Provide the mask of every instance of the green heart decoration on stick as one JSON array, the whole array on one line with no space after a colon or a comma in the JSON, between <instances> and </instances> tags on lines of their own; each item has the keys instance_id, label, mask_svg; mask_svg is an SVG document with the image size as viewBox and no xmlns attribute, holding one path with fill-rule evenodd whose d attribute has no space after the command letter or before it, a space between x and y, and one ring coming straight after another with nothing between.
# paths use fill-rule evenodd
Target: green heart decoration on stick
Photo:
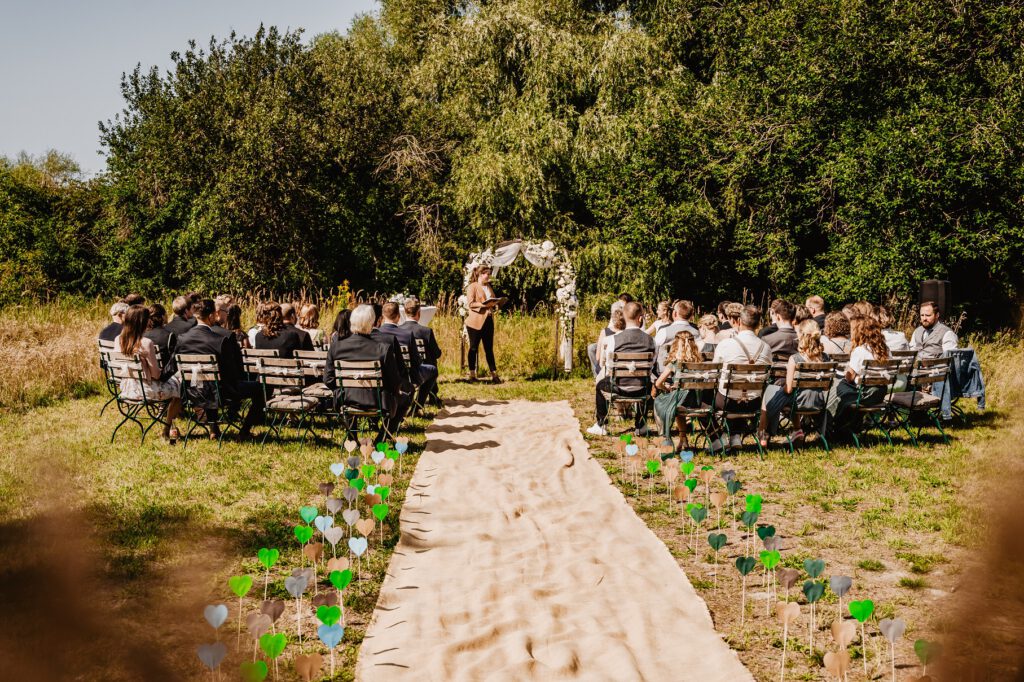
<instances>
[{"instance_id":1,"label":"green heart decoration on stick","mask_svg":"<svg viewBox=\"0 0 1024 682\"><path fill-rule=\"evenodd\" d=\"M294 529L294 535L299 542L304 545L311 539L314 533L313 529L308 526L296 526Z\"/></svg>"},{"instance_id":2,"label":"green heart decoration on stick","mask_svg":"<svg viewBox=\"0 0 1024 682\"><path fill-rule=\"evenodd\" d=\"M261 548L257 554L258 561L263 565L266 571L265 578L265 589L264 600L266 600L269 580L269 570L278 560L280 555L279 550L275 549Z\"/></svg>"},{"instance_id":3,"label":"green heart decoration on stick","mask_svg":"<svg viewBox=\"0 0 1024 682\"><path fill-rule=\"evenodd\" d=\"M376 494L380 495L383 500L387 500L390 494L391 489L387 486L378 486L376 489Z\"/></svg>"},{"instance_id":4,"label":"green heart decoration on stick","mask_svg":"<svg viewBox=\"0 0 1024 682\"><path fill-rule=\"evenodd\" d=\"M353 479L350 483L350 485L360 492L365 488L366 483L362 478Z\"/></svg>"},{"instance_id":5,"label":"green heart decoration on stick","mask_svg":"<svg viewBox=\"0 0 1024 682\"><path fill-rule=\"evenodd\" d=\"M732 518L733 531L736 531L735 499L735 497L742 488L742 483L734 478L727 481L726 484L727 491L730 496L730 514Z\"/></svg>"},{"instance_id":6,"label":"green heart decoration on stick","mask_svg":"<svg viewBox=\"0 0 1024 682\"><path fill-rule=\"evenodd\" d=\"M745 499L746 505L746 511L751 512L760 513L762 506L762 499L761 495L755 494L748 494Z\"/></svg>"},{"instance_id":7,"label":"green heart decoration on stick","mask_svg":"<svg viewBox=\"0 0 1024 682\"><path fill-rule=\"evenodd\" d=\"M256 661L252 662L243 662L240 668L241 676L244 682L263 682L266 678L268 674L268 667L264 661Z\"/></svg>"},{"instance_id":8,"label":"green heart decoration on stick","mask_svg":"<svg viewBox=\"0 0 1024 682\"><path fill-rule=\"evenodd\" d=\"M342 621L344 625L344 601L342 597L342 591L352 582L353 574L349 568L341 571L336 570L329 573L329 581L336 589L338 597L338 601L341 606Z\"/></svg>"},{"instance_id":9,"label":"green heart decoration on stick","mask_svg":"<svg viewBox=\"0 0 1024 682\"><path fill-rule=\"evenodd\" d=\"M686 461L681 464L680 468L684 476L689 476L694 470L695 466L692 461Z\"/></svg>"},{"instance_id":10,"label":"green heart decoration on stick","mask_svg":"<svg viewBox=\"0 0 1024 682\"><path fill-rule=\"evenodd\" d=\"M750 533L757 523L759 516L759 512L747 510L741 516L741 520L743 524L747 529L748 533L745 539L745 543L746 551L749 551Z\"/></svg>"},{"instance_id":11,"label":"green heart decoration on stick","mask_svg":"<svg viewBox=\"0 0 1024 682\"><path fill-rule=\"evenodd\" d=\"M749 556L742 556L735 559L735 564L742 577L741 615L741 627L745 626L745 589L747 576L753 569L756 565L756 558Z\"/></svg>"},{"instance_id":12,"label":"green heart decoration on stick","mask_svg":"<svg viewBox=\"0 0 1024 682\"><path fill-rule=\"evenodd\" d=\"M874 603L869 599L858 601L851 601L848 605L848 610L851 616L857 620L861 625L862 637L862 657L864 661L864 668L865 676L867 679L867 658L866 645L865 624L866 620L870 618L874 610Z\"/></svg>"},{"instance_id":13,"label":"green heart decoration on stick","mask_svg":"<svg viewBox=\"0 0 1024 682\"><path fill-rule=\"evenodd\" d=\"M278 674L278 668L277 659L284 650L287 643L286 635L282 632L277 634L267 633L261 636L259 640L259 645L264 654L274 662L275 672L275 679Z\"/></svg>"},{"instance_id":14,"label":"green heart decoration on stick","mask_svg":"<svg viewBox=\"0 0 1024 682\"><path fill-rule=\"evenodd\" d=\"M386 517L388 513L389 509L388 504L375 504L372 508L372 514L376 517L378 521L383 521Z\"/></svg>"},{"instance_id":15,"label":"green heart decoration on stick","mask_svg":"<svg viewBox=\"0 0 1024 682\"><path fill-rule=\"evenodd\" d=\"M803 562L804 569L811 578L817 578L821 575L825 568L825 561L821 559L812 560L808 559Z\"/></svg>"},{"instance_id":16,"label":"green heart decoration on stick","mask_svg":"<svg viewBox=\"0 0 1024 682\"><path fill-rule=\"evenodd\" d=\"M657 460L646 460L646 466L647 470L652 477L660 471L660 462Z\"/></svg>"},{"instance_id":17,"label":"green heart decoration on stick","mask_svg":"<svg viewBox=\"0 0 1024 682\"><path fill-rule=\"evenodd\" d=\"M770 615L771 591L775 583L775 576L774 569L778 564L781 559L781 554L776 550L760 551L759 557L765 572L764 576L767 583L767 573L772 571L772 578L770 583L768 583L768 597L766 600L766 615Z\"/></svg>"},{"instance_id":18,"label":"green heart decoration on stick","mask_svg":"<svg viewBox=\"0 0 1024 682\"><path fill-rule=\"evenodd\" d=\"M734 479L727 482L726 485L727 490L730 495L736 495L742 488L742 483L739 481Z\"/></svg>"},{"instance_id":19,"label":"green heart decoration on stick","mask_svg":"<svg viewBox=\"0 0 1024 682\"><path fill-rule=\"evenodd\" d=\"M812 656L814 651L813 638L815 627L815 604L824 594L826 585L822 582L812 580L804 581L803 588L803 592L811 606L811 613L809 633L809 649Z\"/></svg>"},{"instance_id":20,"label":"green heart decoration on stick","mask_svg":"<svg viewBox=\"0 0 1024 682\"><path fill-rule=\"evenodd\" d=\"M774 536L776 533L776 528L772 525L765 525L757 528L757 534L759 538L763 541L765 538Z\"/></svg>"},{"instance_id":21,"label":"green heart decoration on stick","mask_svg":"<svg viewBox=\"0 0 1024 682\"><path fill-rule=\"evenodd\" d=\"M717 590L718 557L719 551L727 544L727 536L723 533L710 533L707 538L708 543L714 551L716 569L714 575L714 589Z\"/></svg>"},{"instance_id":22,"label":"green heart decoration on stick","mask_svg":"<svg viewBox=\"0 0 1024 682\"><path fill-rule=\"evenodd\" d=\"M318 508L315 506L302 506L299 511L299 515L306 524L311 524L318 514Z\"/></svg>"},{"instance_id":23,"label":"green heart decoration on stick","mask_svg":"<svg viewBox=\"0 0 1024 682\"><path fill-rule=\"evenodd\" d=\"M372 464L365 464L360 467L360 471L362 475L363 479L368 480L372 479L376 471L376 466Z\"/></svg>"},{"instance_id":24,"label":"green heart decoration on stick","mask_svg":"<svg viewBox=\"0 0 1024 682\"><path fill-rule=\"evenodd\" d=\"M317 608L316 613L317 618L325 625L332 625L338 622L341 616L341 610L340 606L330 606L322 605Z\"/></svg>"},{"instance_id":25,"label":"green heart decoration on stick","mask_svg":"<svg viewBox=\"0 0 1024 682\"><path fill-rule=\"evenodd\" d=\"M250 590L252 586L252 577L248 575L232 576L228 581L231 591L239 598L238 619L236 638L236 650L240 645L240 629L242 618L242 599Z\"/></svg>"},{"instance_id":26,"label":"green heart decoration on stick","mask_svg":"<svg viewBox=\"0 0 1024 682\"><path fill-rule=\"evenodd\" d=\"M707 518L707 510L701 503L695 503L688 511L692 519L698 524L702 523Z\"/></svg>"},{"instance_id":27,"label":"green heart decoration on stick","mask_svg":"<svg viewBox=\"0 0 1024 682\"><path fill-rule=\"evenodd\" d=\"M688 478L683 481L683 483L688 489L690 493L693 493L698 483L696 479L692 478Z\"/></svg>"},{"instance_id":28,"label":"green heart decoration on stick","mask_svg":"<svg viewBox=\"0 0 1024 682\"><path fill-rule=\"evenodd\" d=\"M919 639L914 642L914 651L923 667L922 676L927 676L927 665L933 661L941 654L942 648L941 644L937 642L930 642L923 639Z\"/></svg>"}]
</instances>

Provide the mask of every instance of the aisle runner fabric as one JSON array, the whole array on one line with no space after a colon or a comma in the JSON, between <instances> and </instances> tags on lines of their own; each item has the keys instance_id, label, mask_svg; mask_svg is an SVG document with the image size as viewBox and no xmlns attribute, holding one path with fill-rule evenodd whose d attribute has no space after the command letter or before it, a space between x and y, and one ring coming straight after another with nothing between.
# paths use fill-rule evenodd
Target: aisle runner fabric
<instances>
[{"instance_id":1,"label":"aisle runner fabric","mask_svg":"<svg viewBox=\"0 0 1024 682\"><path fill-rule=\"evenodd\" d=\"M427 449L420 459L401 513L402 532L359 656L356 678L365 682L397 680L488 680L741 681L753 678L714 630L708 611L669 552L629 507L598 461L591 458L569 404L516 401L460 404L443 413L428 430Z\"/></svg>"}]
</instances>

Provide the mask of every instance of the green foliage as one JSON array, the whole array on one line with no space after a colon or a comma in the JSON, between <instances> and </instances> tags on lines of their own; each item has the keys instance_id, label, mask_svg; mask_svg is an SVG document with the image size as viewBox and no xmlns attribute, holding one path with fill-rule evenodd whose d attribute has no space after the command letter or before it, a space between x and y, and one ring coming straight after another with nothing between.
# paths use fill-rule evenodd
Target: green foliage
<instances>
[{"instance_id":1,"label":"green foliage","mask_svg":"<svg viewBox=\"0 0 1024 682\"><path fill-rule=\"evenodd\" d=\"M583 293L626 290L649 300L680 294L707 304L751 290L797 296L821 292L831 305L857 298L907 300L924 277L946 277L956 282L958 300L979 308L1019 297L1024 278L1017 264L1024 249L1024 166L1021 153L1024 10L1017 4L928 0L914 4L741 0L636 0L620 5L584 0L384 0L380 14L359 17L346 34L327 34L309 43L272 29L176 53L168 73L137 69L123 79L124 113L101 126L109 169L87 201L97 263L95 280L74 279L71 289L226 289L330 287L347 278L357 290L453 291L460 286L460 266L468 252L511 237L547 237L570 249ZM24 257L2 261L6 290L46 291L52 276L27 246L25 221L6 219ZM508 282L513 296L532 302L545 299L549 282L521 273ZM59 243L67 238L66 226L47 238ZM5 183L4 216L12 210Z\"/></svg>"}]
</instances>

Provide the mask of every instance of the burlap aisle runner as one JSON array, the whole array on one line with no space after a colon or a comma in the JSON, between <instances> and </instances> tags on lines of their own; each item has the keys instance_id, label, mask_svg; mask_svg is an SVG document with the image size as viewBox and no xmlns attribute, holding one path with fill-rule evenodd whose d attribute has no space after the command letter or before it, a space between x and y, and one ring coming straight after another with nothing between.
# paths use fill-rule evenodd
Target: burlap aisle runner
<instances>
[{"instance_id":1,"label":"burlap aisle runner","mask_svg":"<svg viewBox=\"0 0 1024 682\"><path fill-rule=\"evenodd\" d=\"M356 678L365 682L481 680L737 681L753 679L713 628L708 610L668 551L635 514L597 461L591 458L568 403L482 402L453 406L429 428L426 451L420 460L401 514L402 534L359 656Z\"/></svg>"}]
</instances>

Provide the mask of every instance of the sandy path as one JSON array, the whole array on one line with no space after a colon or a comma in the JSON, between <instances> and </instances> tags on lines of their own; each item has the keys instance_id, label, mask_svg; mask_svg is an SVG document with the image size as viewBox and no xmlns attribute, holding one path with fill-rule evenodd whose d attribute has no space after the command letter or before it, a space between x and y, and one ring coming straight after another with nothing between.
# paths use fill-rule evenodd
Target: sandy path
<instances>
[{"instance_id":1,"label":"sandy path","mask_svg":"<svg viewBox=\"0 0 1024 682\"><path fill-rule=\"evenodd\" d=\"M633 512L598 462L591 458L569 404L516 401L469 403L452 407L429 428L426 450L419 462L401 513L402 534L358 659L356 677L367 682L395 680L605 680L623 682L634 680L746 680L752 677L714 630L708 611L669 552Z\"/></svg>"}]
</instances>

